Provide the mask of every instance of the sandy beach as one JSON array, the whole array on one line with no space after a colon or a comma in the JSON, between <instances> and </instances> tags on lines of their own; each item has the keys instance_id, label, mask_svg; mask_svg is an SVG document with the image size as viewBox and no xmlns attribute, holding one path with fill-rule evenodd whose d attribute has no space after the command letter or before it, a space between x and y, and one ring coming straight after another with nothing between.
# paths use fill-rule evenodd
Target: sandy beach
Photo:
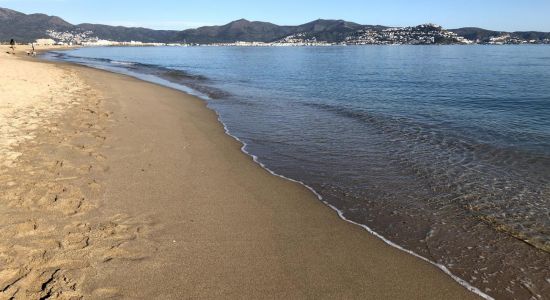
<instances>
[{"instance_id":1,"label":"sandy beach","mask_svg":"<svg viewBox=\"0 0 550 300\"><path fill-rule=\"evenodd\" d=\"M37 59L6 54L7 47L1 46L0 63L3 71L0 75L0 246L0 299L304 299L468 299L477 297L436 267L386 244L360 227L344 221L304 186L270 174L241 151L241 144L226 134L215 113L206 107L204 101L181 92L121 75L74 65L41 62Z\"/></svg>"}]
</instances>

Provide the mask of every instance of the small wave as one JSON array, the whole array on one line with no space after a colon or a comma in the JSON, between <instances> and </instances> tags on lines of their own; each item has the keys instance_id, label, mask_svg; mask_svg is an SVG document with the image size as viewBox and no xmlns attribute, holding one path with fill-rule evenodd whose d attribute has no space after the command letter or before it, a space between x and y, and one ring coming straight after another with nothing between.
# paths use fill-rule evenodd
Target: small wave
<instances>
[{"instance_id":1,"label":"small wave","mask_svg":"<svg viewBox=\"0 0 550 300\"><path fill-rule=\"evenodd\" d=\"M111 63L114 64L122 65L131 66L137 64L133 62L120 61L112 60Z\"/></svg>"},{"instance_id":2,"label":"small wave","mask_svg":"<svg viewBox=\"0 0 550 300\"><path fill-rule=\"evenodd\" d=\"M438 201L456 206L468 207L468 213L482 220L490 220L489 225L496 229L506 229L507 233L524 241L541 250L548 251L550 244L547 235L550 229L550 221L545 210L537 207L544 201L545 184L550 178L550 156L542 152L497 145L481 141L479 137L475 138L461 133L459 128L447 128L439 124L425 123L407 118L384 115L344 106L315 103L307 103L306 105L362 122L386 143L383 149L393 149L383 158L399 166L401 170L421 180L425 185L427 190L433 190ZM499 133L488 131L480 136L493 137ZM535 228L524 224L540 224ZM465 193L465 186L469 192Z\"/></svg>"},{"instance_id":3,"label":"small wave","mask_svg":"<svg viewBox=\"0 0 550 300\"><path fill-rule=\"evenodd\" d=\"M181 79L192 80L206 81L208 78L202 75L194 75L182 70L170 69L161 67L157 69L164 71L163 72L162 75L168 77L181 80Z\"/></svg>"},{"instance_id":4,"label":"small wave","mask_svg":"<svg viewBox=\"0 0 550 300\"><path fill-rule=\"evenodd\" d=\"M73 53L69 54L65 52L52 52L49 54L54 54L52 59L57 60L62 60L86 65L94 67L99 67L116 68L116 71L121 70L128 70L127 75L133 75L134 73L154 76L172 83L186 87L206 96L210 99L220 99L229 97L231 94L221 89L214 87L208 77L198 74L194 74L183 70L165 66L129 61L115 60L104 58L88 57L77 55Z\"/></svg>"}]
</instances>

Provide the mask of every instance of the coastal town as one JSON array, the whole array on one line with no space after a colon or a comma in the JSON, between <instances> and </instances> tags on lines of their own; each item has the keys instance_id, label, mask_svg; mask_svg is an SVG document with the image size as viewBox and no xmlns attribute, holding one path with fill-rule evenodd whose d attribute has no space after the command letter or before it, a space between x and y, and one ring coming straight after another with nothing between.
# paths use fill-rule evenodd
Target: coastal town
<instances>
[{"instance_id":1,"label":"coastal town","mask_svg":"<svg viewBox=\"0 0 550 300\"><path fill-rule=\"evenodd\" d=\"M442 27L434 24L425 24L414 27L394 28L385 29L381 31L377 31L369 29L365 30L360 30L351 36L347 37L344 43L350 45L364 45L375 44L384 45L393 44L397 45L404 44L412 45L429 44L473 44L474 42L449 31L444 30Z\"/></svg>"},{"instance_id":2,"label":"coastal town","mask_svg":"<svg viewBox=\"0 0 550 300\"><path fill-rule=\"evenodd\" d=\"M137 41L117 41L98 38L92 31L68 31L62 32L51 30L46 31L48 37L36 40L35 44L44 45L70 45L93 46L252 46L256 47L313 46L379 45L432 45L451 44L460 45L483 44L495 45L518 44L550 44L550 39L538 40L527 40L505 33L489 37L487 40L470 40L455 33L444 29L440 26L431 23L411 27L397 27L381 29L370 28L358 30L348 34L341 42L330 42L319 39L311 32L305 32L292 34L271 42L247 41L241 41L222 43L189 43L185 41L178 43L157 43Z\"/></svg>"}]
</instances>

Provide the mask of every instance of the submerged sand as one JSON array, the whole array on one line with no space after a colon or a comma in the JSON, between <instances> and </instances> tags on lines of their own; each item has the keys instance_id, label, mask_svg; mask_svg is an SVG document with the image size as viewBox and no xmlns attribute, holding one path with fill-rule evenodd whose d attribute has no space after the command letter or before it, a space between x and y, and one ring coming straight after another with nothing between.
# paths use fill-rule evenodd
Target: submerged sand
<instances>
[{"instance_id":1,"label":"submerged sand","mask_svg":"<svg viewBox=\"0 0 550 300\"><path fill-rule=\"evenodd\" d=\"M239 150L241 145L225 133L215 114L201 100L180 92L123 76L77 66L45 63L15 58L1 51L0 64L11 71L0 74L0 162L0 299L37 299L41 298L80 299L120 298L137 299L229 298L249 299L266 298L328 298L347 299L376 298L467 299L476 297L434 266L389 246L359 227L343 221L302 185L271 175Z\"/></svg>"}]
</instances>

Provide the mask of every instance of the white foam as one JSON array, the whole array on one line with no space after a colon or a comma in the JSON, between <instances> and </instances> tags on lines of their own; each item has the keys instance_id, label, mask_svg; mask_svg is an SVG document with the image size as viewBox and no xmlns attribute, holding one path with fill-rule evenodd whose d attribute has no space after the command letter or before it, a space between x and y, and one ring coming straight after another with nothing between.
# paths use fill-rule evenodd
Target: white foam
<instances>
[{"instance_id":1,"label":"white foam","mask_svg":"<svg viewBox=\"0 0 550 300\"><path fill-rule=\"evenodd\" d=\"M113 64L123 65L127 65L131 66L136 64L137 63L122 61L116 61L114 60L110 62Z\"/></svg>"}]
</instances>

